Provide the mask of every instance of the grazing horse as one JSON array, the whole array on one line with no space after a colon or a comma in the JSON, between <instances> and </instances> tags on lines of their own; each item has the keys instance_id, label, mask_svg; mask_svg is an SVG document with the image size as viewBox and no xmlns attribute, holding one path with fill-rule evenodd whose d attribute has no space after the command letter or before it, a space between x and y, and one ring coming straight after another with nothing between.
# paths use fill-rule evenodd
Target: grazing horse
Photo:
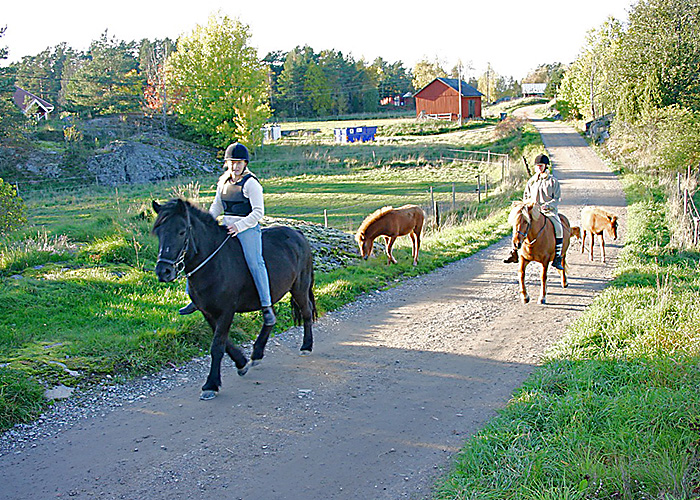
<instances>
[{"instance_id":1,"label":"grazing horse","mask_svg":"<svg viewBox=\"0 0 700 500\"><path fill-rule=\"evenodd\" d=\"M554 226L541 211L539 205L534 202L514 202L508 219L513 228L512 244L519 249L519 279L521 299L524 304L529 302L530 298L525 287L525 270L530 262L536 261L542 264L541 283L541 291L539 303L545 304L547 275L548 266L553 261L555 254L555 237ZM562 288L566 288L568 284L566 274L566 254L569 244L571 234L569 221L564 215L559 214L564 231L563 235L562 264L565 269L560 271Z\"/></svg>"},{"instance_id":2,"label":"grazing horse","mask_svg":"<svg viewBox=\"0 0 700 500\"><path fill-rule=\"evenodd\" d=\"M359 246L361 256L366 260L372 252L374 240L379 236L384 236L386 244L387 264L398 263L392 253L392 248L397 237L409 234L412 241L413 266L418 265L418 255L420 247L420 236L425 217L423 210L415 205L405 205L398 208L387 206L377 210L365 218L358 230L355 238Z\"/></svg>"},{"instance_id":3,"label":"grazing horse","mask_svg":"<svg viewBox=\"0 0 700 500\"><path fill-rule=\"evenodd\" d=\"M605 263L605 252L604 231L607 231L610 236L612 236L613 240L617 240L617 236L618 220L617 216L599 207L584 207L581 212L581 229L582 233L581 246L581 253L585 252L585 245L586 235L590 232L591 239L589 257L590 262L594 260L593 249L596 235L600 235L601 255L601 262Z\"/></svg>"},{"instance_id":4,"label":"grazing horse","mask_svg":"<svg viewBox=\"0 0 700 500\"><path fill-rule=\"evenodd\" d=\"M221 386L220 366L225 351L234 362L239 375L243 376L250 366L256 365L263 357L266 344L273 326L263 326L254 344L250 362L239 348L232 343L228 335L235 312L248 312L262 309L259 297L237 238L229 236L226 229L218 224L211 215L180 199L175 199L161 205L153 200L153 208L157 214L152 231L159 239L159 249L155 272L160 282L173 282L183 270L188 280L191 299L204 316L214 332L211 348L211 368L202 390L201 399L213 399ZM262 229L263 256L268 269L272 301L277 303L287 292L291 292L292 317L297 325L303 321L304 331L301 353L311 353L313 344L312 323L316 317L315 298L313 292L314 277L312 252L308 242L301 232L291 228L280 226Z\"/></svg>"}]
</instances>

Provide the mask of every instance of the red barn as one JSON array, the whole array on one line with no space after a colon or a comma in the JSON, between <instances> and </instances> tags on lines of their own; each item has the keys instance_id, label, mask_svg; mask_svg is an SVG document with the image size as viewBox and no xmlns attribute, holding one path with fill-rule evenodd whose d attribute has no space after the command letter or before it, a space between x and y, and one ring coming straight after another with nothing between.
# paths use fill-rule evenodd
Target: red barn
<instances>
[{"instance_id":1,"label":"red barn","mask_svg":"<svg viewBox=\"0 0 700 500\"><path fill-rule=\"evenodd\" d=\"M473 87L465 82L450 78L437 78L414 95L417 117L425 116L435 118L441 118L453 120L458 120L460 115L460 100L461 102L461 114L464 119L481 118L481 99L483 94ZM459 94L461 89L461 97Z\"/></svg>"}]
</instances>

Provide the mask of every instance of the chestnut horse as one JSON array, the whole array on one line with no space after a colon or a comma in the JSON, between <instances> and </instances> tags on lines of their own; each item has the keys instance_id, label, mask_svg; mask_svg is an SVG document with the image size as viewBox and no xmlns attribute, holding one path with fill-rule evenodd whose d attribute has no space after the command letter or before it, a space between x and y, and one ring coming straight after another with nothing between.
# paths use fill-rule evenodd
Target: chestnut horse
<instances>
[{"instance_id":1,"label":"chestnut horse","mask_svg":"<svg viewBox=\"0 0 700 500\"><path fill-rule=\"evenodd\" d=\"M589 257L590 262L594 260L593 249L596 235L600 235L601 255L601 262L605 263L605 252L604 231L607 231L610 236L615 240L617 239L617 229L618 227L617 216L599 207L583 207L581 214L581 253L585 252L585 245L586 235L590 233L591 239Z\"/></svg>"},{"instance_id":2,"label":"chestnut horse","mask_svg":"<svg viewBox=\"0 0 700 500\"><path fill-rule=\"evenodd\" d=\"M366 260L372 252L374 240L379 236L385 236L386 250L388 260L387 264L398 263L392 253L392 248L397 237L409 234L412 241L413 266L417 265L420 245L420 236L425 217L424 211L416 205L405 205L398 208L387 206L377 210L364 219L358 230L355 238L359 246L361 256Z\"/></svg>"},{"instance_id":3,"label":"chestnut horse","mask_svg":"<svg viewBox=\"0 0 700 500\"><path fill-rule=\"evenodd\" d=\"M532 202L514 202L508 220L513 228L512 244L519 249L519 279L521 299L524 304L529 302L530 298L525 287L525 270L530 262L536 261L542 264L541 281L541 291L539 303L545 304L547 275L547 270L555 255L555 237L554 226L541 211L539 204ZM560 271L562 288L566 288L568 284L566 274L566 254L571 236L570 223L564 215L559 214L563 229L562 263L565 270Z\"/></svg>"}]
</instances>

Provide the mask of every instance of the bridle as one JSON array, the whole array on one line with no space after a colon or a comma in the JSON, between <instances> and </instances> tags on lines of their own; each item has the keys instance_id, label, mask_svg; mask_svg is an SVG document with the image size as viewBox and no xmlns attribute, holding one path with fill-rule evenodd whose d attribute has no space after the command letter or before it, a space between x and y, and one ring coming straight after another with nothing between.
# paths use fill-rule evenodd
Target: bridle
<instances>
[{"instance_id":1,"label":"bridle","mask_svg":"<svg viewBox=\"0 0 700 500\"><path fill-rule=\"evenodd\" d=\"M172 265L176 273L175 279L179 278L185 267L185 259L191 243L193 251L192 255L197 255L197 249L193 234L193 230L189 211L186 209L187 219L185 242L182 248L176 259L172 260L164 258L161 254L162 248L159 252L158 258L155 264L162 263ZM193 270L185 274L185 278L189 278L207 264L223 247L232 235L228 234L221 244L201 263Z\"/></svg>"},{"instance_id":2,"label":"bridle","mask_svg":"<svg viewBox=\"0 0 700 500\"><path fill-rule=\"evenodd\" d=\"M542 226L533 240L527 241L528 234L530 230L532 223L532 216L530 215L527 226L524 233L517 228L517 234L523 236L523 239L518 241L517 249L519 250L524 242L530 245L535 243L546 226L547 221L547 217L542 214L544 221Z\"/></svg>"}]
</instances>

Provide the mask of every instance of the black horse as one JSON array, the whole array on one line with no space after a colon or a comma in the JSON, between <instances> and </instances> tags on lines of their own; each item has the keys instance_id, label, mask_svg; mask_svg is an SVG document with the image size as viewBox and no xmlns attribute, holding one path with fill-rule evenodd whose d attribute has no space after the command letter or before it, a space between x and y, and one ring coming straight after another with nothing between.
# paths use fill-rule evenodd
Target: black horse
<instances>
[{"instance_id":1,"label":"black horse","mask_svg":"<svg viewBox=\"0 0 700 500\"><path fill-rule=\"evenodd\" d=\"M224 352L228 353L241 376L262 359L272 326L263 326L254 344L250 364L241 350L232 343L228 336L234 313L261 310L261 305L257 291L237 238L229 236L226 229L217 223L211 215L180 199L174 199L162 205L153 200L153 208L157 214L152 231L159 239L159 252L155 272L160 282L172 282L183 270L189 281L189 290L192 300L213 329L214 335L211 347L211 369L202 390L201 399L213 399L221 386L220 368ZM311 353L313 344L312 323L316 318L315 298L313 292L314 277L312 252L308 242L301 232L291 228L279 226L262 230L263 254L268 270L272 301L277 303L287 292L291 292L292 315L295 323L304 325L304 333L301 354Z\"/></svg>"}]
</instances>

